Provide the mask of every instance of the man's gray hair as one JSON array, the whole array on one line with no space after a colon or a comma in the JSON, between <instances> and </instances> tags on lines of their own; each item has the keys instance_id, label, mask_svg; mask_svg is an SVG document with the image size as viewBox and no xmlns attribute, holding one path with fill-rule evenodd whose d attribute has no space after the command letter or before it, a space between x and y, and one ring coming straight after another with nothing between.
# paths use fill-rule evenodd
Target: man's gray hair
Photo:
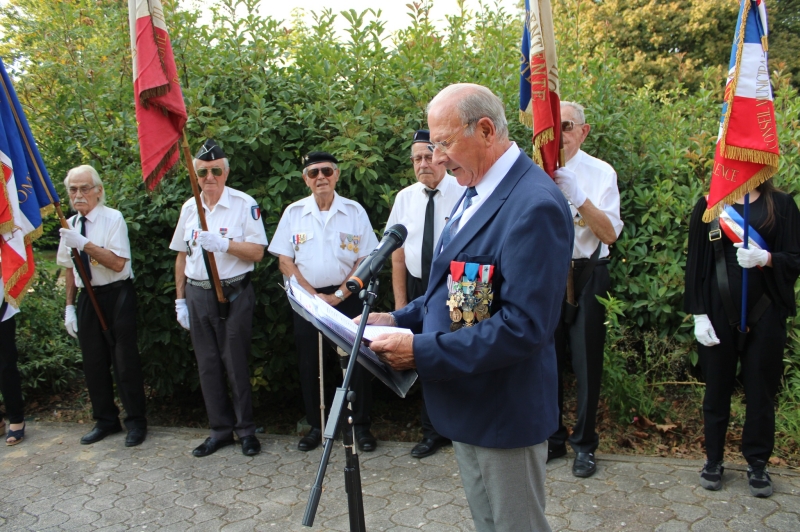
<instances>
[{"instance_id":1,"label":"man's gray hair","mask_svg":"<svg viewBox=\"0 0 800 532\"><path fill-rule=\"evenodd\" d=\"M502 139L508 139L508 125L505 113L505 108L501 100L489 89L481 85L465 83L449 85L437 94L427 106L428 114L434 105L445 99L464 93L457 101L455 105L463 124L469 124L463 136L471 136L475 130L475 124L483 117L489 118L493 123L496 129L497 136Z\"/></svg>"},{"instance_id":2,"label":"man's gray hair","mask_svg":"<svg viewBox=\"0 0 800 532\"><path fill-rule=\"evenodd\" d=\"M227 158L222 158L221 161L223 161L224 168L225 170L229 170L229 162ZM193 160L193 165L195 169L196 171L197 169L197 162L200 160L195 158Z\"/></svg>"},{"instance_id":3,"label":"man's gray hair","mask_svg":"<svg viewBox=\"0 0 800 532\"><path fill-rule=\"evenodd\" d=\"M561 101L560 103L563 108L565 106L573 108L578 115L578 116L581 123L584 124L586 123L585 112L585 108L580 104L576 102L566 101Z\"/></svg>"},{"instance_id":4,"label":"man's gray hair","mask_svg":"<svg viewBox=\"0 0 800 532\"><path fill-rule=\"evenodd\" d=\"M319 161L321 162L325 162L329 163L332 167L334 171L338 170L338 166L337 164L332 162L333 161ZM308 167L304 168L302 174L304 175L302 176L306 176L308 171Z\"/></svg>"},{"instance_id":5,"label":"man's gray hair","mask_svg":"<svg viewBox=\"0 0 800 532\"><path fill-rule=\"evenodd\" d=\"M68 192L70 185L70 181L71 177L87 173L91 176L93 185L103 187L98 201L98 205L104 204L106 193L101 179L95 168L89 165L80 165L69 170L65 179L64 180L64 185ZM74 208L72 201L70 198L70 205Z\"/></svg>"}]
</instances>

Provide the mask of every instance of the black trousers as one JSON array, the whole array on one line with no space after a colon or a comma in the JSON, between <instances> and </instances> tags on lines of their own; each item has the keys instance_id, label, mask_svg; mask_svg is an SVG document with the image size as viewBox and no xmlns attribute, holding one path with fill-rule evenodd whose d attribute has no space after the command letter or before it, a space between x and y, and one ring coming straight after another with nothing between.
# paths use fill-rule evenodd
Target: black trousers
<instances>
[{"instance_id":1,"label":"black trousers","mask_svg":"<svg viewBox=\"0 0 800 532\"><path fill-rule=\"evenodd\" d=\"M424 399L424 393L421 387L422 401L420 412L420 418L423 438L430 439L437 439L442 438L435 429L429 417ZM406 280L406 285L407 299L409 303L418 297L424 295L423 283L421 279L414 277L407 271Z\"/></svg>"},{"instance_id":2,"label":"black trousers","mask_svg":"<svg viewBox=\"0 0 800 532\"><path fill-rule=\"evenodd\" d=\"M95 287L95 294L107 325L115 340L115 346L110 348L103 334L99 319L85 290L81 290L77 300L78 338L83 357L84 372L97 427L109 430L119 427L119 410L114 402L114 381L116 381L120 399L126 412L125 425L128 430L135 428L147 428L142 368L137 342L136 314L137 310L136 294L131 280L126 280L118 285Z\"/></svg>"},{"instance_id":3,"label":"black trousers","mask_svg":"<svg viewBox=\"0 0 800 532\"><path fill-rule=\"evenodd\" d=\"M719 345L708 347L698 344L699 359L706 383L703 405L706 453L709 460L723 461L726 435L730 419L731 397L735 386L737 363L741 361L741 375L746 401L745 422L742 435L741 452L749 464L757 460L769 461L774 447L775 421L775 399L783 371L783 358L787 336L785 319L779 315L774 304L769 306L756 324L752 325L743 352L736 351L732 329L728 324L719 302L712 301L711 321L720 341Z\"/></svg>"},{"instance_id":4,"label":"black trousers","mask_svg":"<svg viewBox=\"0 0 800 532\"><path fill-rule=\"evenodd\" d=\"M17 367L18 353L15 342L16 324L14 316L0 323L0 393L2 393L6 414L10 423L15 424L24 423L23 401L21 387L21 378Z\"/></svg>"},{"instance_id":5,"label":"black trousers","mask_svg":"<svg viewBox=\"0 0 800 532\"><path fill-rule=\"evenodd\" d=\"M599 437L596 431L596 419L602 375L606 332L604 307L597 301L596 295L606 296L610 286L610 280L607 265L597 265L577 301L579 307L573 323L569 325L564 323L563 314L555 333L555 343L558 360L558 382L559 428L549 439L550 446L563 445L568 441L575 452L595 452L599 444ZM563 374L567 361L568 352L571 356L571 361L577 384L577 419L570 436L563 422ZM574 277L577 281L581 274L581 263L577 263L574 272Z\"/></svg>"},{"instance_id":6,"label":"black trousers","mask_svg":"<svg viewBox=\"0 0 800 532\"><path fill-rule=\"evenodd\" d=\"M230 305L229 314L226 320L220 319L216 291L186 284L186 297L190 318L190 333L198 366L201 387L210 427L210 437L221 440L231 439L233 431L241 438L255 434L255 425L252 404L252 390L249 375L248 358L251 348L253 311L255 304L254 285L249 284ZM228 298L236 287L223 287L223 293Z\"/></svg>"},{"instance_id":7,"label":"black trousers","mask_svg":"<svg viewBox=\"0 0 800 532\"><path fill-rule=\"evenodd\" d=\"M321 429L319 381L319 331L310 323L301 317L294 312L294 334L297 352L301 388L307 421L312 428ZM357 363L351 381L351 388L356 394L353 416L355 426L366 429L371 425L370 415L373 401L371 374L362 365ZM334 308L351 318L362 313L363 303L354 293ZM334 359L338 362L339 358L333 345L324 339L323 343L324 357L326 363ZM339 287L334 286L316 289L318 293L333 294Z\"/></svg>"}]
</instances>

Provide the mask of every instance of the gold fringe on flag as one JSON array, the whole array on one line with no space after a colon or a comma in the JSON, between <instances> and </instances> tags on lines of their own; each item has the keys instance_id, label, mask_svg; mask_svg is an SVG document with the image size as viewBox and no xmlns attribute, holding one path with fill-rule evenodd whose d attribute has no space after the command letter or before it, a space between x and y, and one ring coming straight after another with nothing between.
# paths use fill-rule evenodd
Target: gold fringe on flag
<instances>
[{"instance_id":1,"label":"gold fringe on flag","mask_svg":"<svg viewBox=\"0 0 800 532\"><path fill-rule=\"evenodd\" d=\"M757 188L761 184L772 177L777 171L777 166L766 166L747 181L709 209L706 210L702 218L703 222L709 223L719 216L725 205L734 203L738 199L751 192Z\"/></svg>"},{"instance_id":2,"label":"gold fringe on flag","mask_svg":"<svg viewBox=\"0 0 800 532\"><path fill-rule=\"evenodd\" d=\"M764 52L768 52L768 37L765 35L761 37L762 48Z\"/></svg>"},{"instance_id":3,"label":"gold fringe on flag","mask_svg":"<svg viewBox=\"0 0 800 532\"><path fill-rule=\"evenodd\" d=\"M778 154L771 153L745 148L735 146L727 145L724 152L722 155L727 158L742 161L746 161L759 164L763 164L777 167L780 159Z\"/></svg>"},{"instance_id":4,"label":"gold fringe on flag","mask_svg":"<svg viewBox=\"0 0 800 532\"><path fill-rule=\"evenodd\" d=\"M524 125L530 128L534 127L533 126L533 122L532 113L529 111L525 111L519 110L519 121Z\"/></svg>"},{"instance_id":5,"label":"gold fringe on flag","mask_svg":"<svg viewBox=\"0 0 800 532\"><path fill-rule=\"evenodd\" d=\"M20 308L20 304L33 282L34 276L31 277L20 292L17 298L12 297L9 292L9 288L14 286L20 278L28 273L28 265L27 262L12 275L8 282L4 287L4 299L11 305L16 308Z\"/></svg>"},{"instance_id":6,"label":"gold fringe on flag","mask_svg":"<svg viewBox=\"0 0 800 532\"><path fill-rule=\"evenodd\" d=\"M163 158L149 175L145 177L145 183L148 190L153 190L154 186L155 186L152 182L155 178L169 161L174 153L178 150L179 143L176 142L165 154Z\"/></svg>"},{"instance_id":7,"label":"gold fringe on flag","mask_svg":"<svg viewBox=\"0 0 800 532\"><path fill-rule=\"evenodd\" d=\"M0 234L6 234L12 232L14 228L14 225L13 220L0 224Z\"/></svg>"}]
</instances>

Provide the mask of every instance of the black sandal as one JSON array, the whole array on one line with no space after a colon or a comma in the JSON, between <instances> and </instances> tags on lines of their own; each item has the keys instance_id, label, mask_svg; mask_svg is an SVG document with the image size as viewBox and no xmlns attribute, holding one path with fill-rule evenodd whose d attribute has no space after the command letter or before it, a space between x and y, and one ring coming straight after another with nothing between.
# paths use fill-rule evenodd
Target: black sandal
<instances>
[{"instance_id":1,"label":"black sandal","mask_svg":"<svg viewBox=\"0 0 800 532\"><path fill-rule=\"evenodd\" d=\"M6 441L6 446L11 446L16 445L20 443L24 440L25 422L23 422L23 427L18 430L12 430L10 427L10 422L7 426ZM14 441L9 441L10 438L14 438Z\"/></svg>"}]
</instances>

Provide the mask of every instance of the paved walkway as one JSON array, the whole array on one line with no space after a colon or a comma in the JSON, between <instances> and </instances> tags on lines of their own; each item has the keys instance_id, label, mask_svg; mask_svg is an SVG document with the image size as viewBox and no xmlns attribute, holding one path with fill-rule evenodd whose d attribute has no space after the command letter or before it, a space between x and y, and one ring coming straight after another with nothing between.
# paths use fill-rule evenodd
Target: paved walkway
<instances>
[{"instance_id":1,"label":"paved walkway","mask_svg":"<svg viewBox=\"0 0 800 532\"><path fill-rule=\"evenodd\" d=\"M255 458L244 457L238 447L228 447L202 460L191 456L189 451L205 439L203 430L151 428L147 441L139 448L125 448L123 432L91 446L80 446L79 439L89 426L69 423L30 423L24 444L0 448L0 527L3 531L30 530L141 530L262 531L349 530L342 471L344 454L340 446L334 450L322 499L313 530L300 525L322 451L303 453L295 450L296 437L260 435L264 451ZM631 531L800 531L800 474L785 470L773 470L776 492L769 500L750 497L743 467L727 468L723 490L711 493L697 486L699 462L681 460L601 455L597 474L588 480L572 477L567 457L549 463L547 513L554 530ZM381 442L376 452L361 455L366 522L368 531L470 531L473 527L451 447L421 461L410 458L408 443Z\"/></svg>"}]
</instances>

